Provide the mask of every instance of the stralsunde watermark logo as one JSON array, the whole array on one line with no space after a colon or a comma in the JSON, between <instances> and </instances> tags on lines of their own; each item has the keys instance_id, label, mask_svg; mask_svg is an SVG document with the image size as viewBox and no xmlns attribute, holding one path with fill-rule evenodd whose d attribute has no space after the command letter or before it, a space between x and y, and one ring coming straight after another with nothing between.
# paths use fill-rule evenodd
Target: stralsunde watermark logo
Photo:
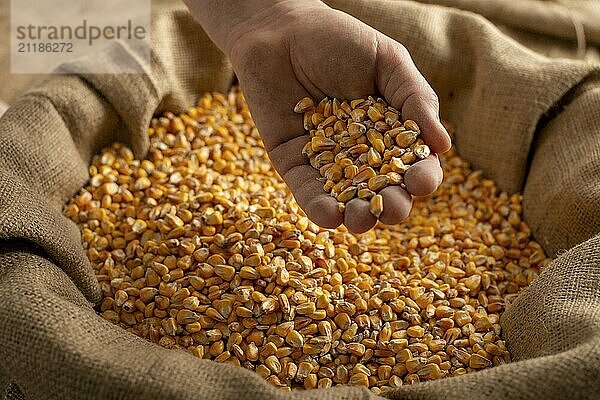
<instances>
[{"instance_id":1,"label":"stralsunde watermark logo","mask_svg":"<svg viewBox=\"0 0 600 400\"><path fill-rule=\"evenodd\" d=\"M11 0L11 73L22 73L82 72L91 73L143 73L141 64L149 61L150 21L150 0ZM97 63L88 56L98 53L104 53ZM56 68L65 63L70 63L68 68Z\"/></svg>"}]
</instances>

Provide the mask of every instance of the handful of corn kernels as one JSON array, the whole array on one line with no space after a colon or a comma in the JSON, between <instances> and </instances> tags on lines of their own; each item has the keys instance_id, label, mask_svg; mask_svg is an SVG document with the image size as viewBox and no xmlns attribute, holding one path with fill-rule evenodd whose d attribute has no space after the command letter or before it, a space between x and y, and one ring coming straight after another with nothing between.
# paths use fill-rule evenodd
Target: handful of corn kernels
<instances>
[{"instance_id":1,"label":"handful of corn kernels","mask_svg":"<svg viewBox=\"0 0 600 400\"><path fill-rule=\"evenodd\" d=\"M421 132L417 124L411 120L401 121L399 111L388 105L383 99L370 97L366 99L357 99L350 101L325 98L315 107L313 100L308 97L301 99L294 108L295 113L304 113L303 124L311 138L301 152L310 159L310 164L319 171L325 182L323 187L325 191L338 200L342 209L346 202L358 198L370 201L370 212L378 218L383 212L383 198L378 192L390 185L398 185L405 188L403 180L404 174L413 163L430 156L430 149L419 136Z\"/></svg>"}]
</instances>

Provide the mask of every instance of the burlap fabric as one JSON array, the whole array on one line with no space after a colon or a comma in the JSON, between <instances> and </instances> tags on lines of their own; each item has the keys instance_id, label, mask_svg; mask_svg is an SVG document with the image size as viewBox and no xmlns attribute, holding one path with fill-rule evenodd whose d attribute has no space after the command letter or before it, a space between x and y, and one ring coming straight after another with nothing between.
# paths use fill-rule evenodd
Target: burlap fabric
<instances>
[{"instance_id":1,"label":"burlap fabric","mask_svg":"<svg viewBox=\"0 0 600 400\"><path fill-rule=\"evenodd\" d=\"M554 18L555 27L549 26L545 9L531 1L488 1L489 8L471 8L504 25L501 31L480 15L458 9L393 0L331 0L330 4L354 15L407 45L419 67L440 94L443 116L457 126L456 144L462 155L509 191L525 190L525 216L548 253L560 255L503 315L502 326L515 363L456 378L402 387L385 395L395 399L528 399L597 398L600 391L600 99L600 65L573 59L546 57L539 53L560 48L566 53L576 37L568 34L572 18ZM270 387L251 372L226 365L198 360L185 352L165 350L133 336L97 316L92 306L101 297L91 269L82 251L77 227L61 215L61 207L87 180L87 164L94 153L114 140L129 142L139 156L146 148L145 128L154 112L163 109L181 110L204 90L226 90L233 77L229 64L187 14L178 11L155 18L152 65L144 65L148 75L85 75L55 76L17 100L0 120L0 388L6 399L146 399L376 399L365 388L346 388L288 393ZM600 18L592 19L593 2L571 11L584 27L590 49L599 45ZM112 64L125 50L115 47L87 62ZM536 52L510 37L536 37ZM470 1L455 1L468 10Z\"/></svg>"}]
</instances>

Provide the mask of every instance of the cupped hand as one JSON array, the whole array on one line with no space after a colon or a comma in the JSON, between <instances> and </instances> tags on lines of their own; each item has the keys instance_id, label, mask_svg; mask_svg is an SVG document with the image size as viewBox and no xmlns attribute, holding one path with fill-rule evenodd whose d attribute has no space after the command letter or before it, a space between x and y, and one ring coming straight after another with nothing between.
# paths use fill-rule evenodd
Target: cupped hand
<instances>
[{"instance_id":1,"label":"cupped hand","mask_svg":"<svg viewBox=\"0 0 600 400\"><path fill-rule=\"evenodd\" d=\"M310 165L301 150L310 137L303 127L302 116L293 112L294 106L302 97L310 96L317 102L326 96L350 100L378 93L395 108L401 111L402 118L415 120L420 127L423 140L436 153L447 151L451 145L450 138L438 118L439 106L436 94L415 66L408 52L402 45L348 14L330 8L319 1L279 3L261 10L235 27L230 33L224 49L229 56L255 121L274 167L290 188L297 202L311 220L323 227L332 228L344 223L350 231L361 233L373 227L378 220L370 213L368 200L354 199L348 202L343 213L339 210L337 201L323 190L323 183L319 172ZM411 208L413 195L426 195L432 193L442 181L442 171L437 156L434 154L414 164L405 174L406 191L399 186L390 186L381 191L384 201L383 212L379 219L386 224L398 224L407 217Z\"/></svg>"}]
</instances>

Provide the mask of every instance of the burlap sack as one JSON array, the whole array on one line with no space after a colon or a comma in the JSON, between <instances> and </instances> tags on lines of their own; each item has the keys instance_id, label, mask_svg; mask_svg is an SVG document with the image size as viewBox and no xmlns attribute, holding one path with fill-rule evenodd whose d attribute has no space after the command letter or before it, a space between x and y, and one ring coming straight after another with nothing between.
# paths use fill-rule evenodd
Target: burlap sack
<instances>
[{"instance_id":1,"label":"burlap sack","mask_svg":"<svg viewBox=\"0 0 600 400\"><path fill-rule=\"evenodd\" d=\"M165 350L132 335L97 316L92 306L101 297L91 269L82 251L78 229L60 213L64 203L85 183L90 156L113 140L129 142L140 156L146 147L145 129L153 112L163 109L180 110L204 90L226 90L233 76L229 64L187 14L177 11L155 19L152 64L144 66L147 76L89 75L54 76L16 101L0 120L0 388L6 399L130 399L147 398L188 399L377 399L364 388L347 388L288 393L274 389L252 373L232 366L197 360L186 352ZM503 315L502 326L515 362L466 376L402 387L385 395L397 399L528 399L597 398L600 388L600 215L600 65L574 60L544 57L509 37L480 15L450 8L393 0L331 0L330 4L354 15L407 45L418 65L440 95L443 115L457 126L456 144L461 154L508 191L525 190L525 216L548 253L560 255ZM555 19L556 27L536 27L536 18L547 26L547 20L536 2L489 1L488 18L507 25L502 30L515 35L545 36L546 44L537 39L538 52L575 45L567 29L573 17ZM584 26L589 46L599 46L599 19L590 18L593 7L570 11ZM89 62L111 64L122 49L112 48ZM522 18L503 18L503 9ZM470 2L460 1L461 7L468 8Z\"/></svg>"}]
</instances>

